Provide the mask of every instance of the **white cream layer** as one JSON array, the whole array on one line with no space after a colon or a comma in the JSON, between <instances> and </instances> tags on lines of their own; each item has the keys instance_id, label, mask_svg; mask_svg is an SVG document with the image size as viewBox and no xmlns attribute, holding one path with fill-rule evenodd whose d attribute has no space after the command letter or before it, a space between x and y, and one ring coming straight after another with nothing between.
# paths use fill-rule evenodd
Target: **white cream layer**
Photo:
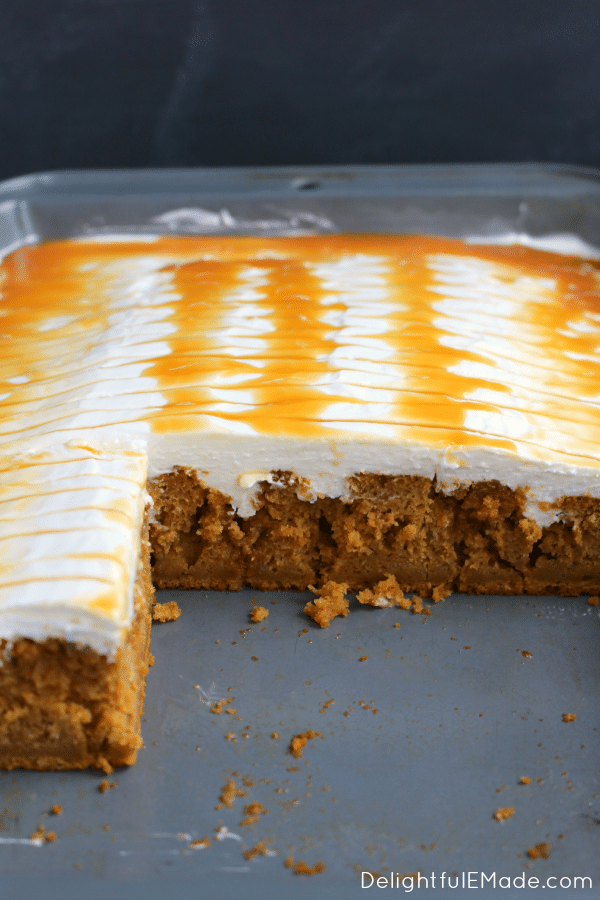
<instances>
[{"instance_id":1,"label":"white cream layer","mask_svg":"<svg viewBox=\"0 0 600 900\"><path fill-rule=\"evenodd\" d=\"M139 556L141 527L147 498L145 491L146 453L131 449L115 453L99 453L73 445L0 460L0 638L26 637L39 641L52 637L59 637L89 646L101 654L112 655L125 638L133 617L133 594Z\"/></svg>"}]
</instances>

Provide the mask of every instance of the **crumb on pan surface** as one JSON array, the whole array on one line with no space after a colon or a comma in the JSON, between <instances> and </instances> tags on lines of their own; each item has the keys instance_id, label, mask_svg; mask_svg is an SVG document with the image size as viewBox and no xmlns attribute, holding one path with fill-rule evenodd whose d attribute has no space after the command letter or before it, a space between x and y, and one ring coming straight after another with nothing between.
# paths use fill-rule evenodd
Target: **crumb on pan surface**
<instances>
[{"instance_id":1,"label":"crumb on pan surface","mask_svg":"<svg viewBox=\"0 0 600 900\"><path fill-rule=\"evenodd\" d=\"M260 623L269 616L269 610L262 606L257 605L252 609L250 614L250 618L253 623Z\"/></svg>"},{"instance_id":2,"label":"crumb on pan surface","mask_svg":"<svg viewBox=\"0 0 600 900\"><path fill-rule=\"evenodd\" d=\"M152 617L154 621L162 622L175 621L181 616L181 610L176 601L170 601L163 603L155 603L153 609Z\"/></svg>"}]
</instances>

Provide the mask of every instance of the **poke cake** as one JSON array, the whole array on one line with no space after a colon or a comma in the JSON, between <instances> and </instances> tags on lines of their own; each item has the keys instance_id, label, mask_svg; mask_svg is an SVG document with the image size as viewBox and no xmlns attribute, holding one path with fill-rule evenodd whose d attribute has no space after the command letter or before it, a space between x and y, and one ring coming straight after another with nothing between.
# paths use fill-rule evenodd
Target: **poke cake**
<instances>
[{"instance_id":1,"label":"poke cake","mask_svg":"<svg viewBox=\"0 0 600 900\"><path fill-rule=\"evenodd\" d=\"M4 349L0 369L0 768L110 768L136 761L148 659L153 583L157 588L312 590L316 597L305 609L322 627L348 611L348 591L365 604L413 606L458 591L476 594L598 594L600 590L600 425L599 421L600 275L595 259L521 246L485 246L442 237L350 234L302 237L164 237L143 241L60 241L20 247L5 258L0 269L0 324Z\"/></svg>"}]
</instances>

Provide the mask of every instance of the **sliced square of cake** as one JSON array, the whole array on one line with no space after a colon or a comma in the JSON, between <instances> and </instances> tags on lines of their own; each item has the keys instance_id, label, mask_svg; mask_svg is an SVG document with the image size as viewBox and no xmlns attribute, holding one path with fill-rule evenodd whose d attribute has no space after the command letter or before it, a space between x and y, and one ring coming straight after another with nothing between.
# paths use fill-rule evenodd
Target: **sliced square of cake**
<instances>
[{"instance_id":1,"label":"sliced square of cake","mask_svg":"<svg viewBox=\"0 0 600 900\"><path fill-rule=\"evenodd\" d=\"M0 460L0 620L3 626L0 647L0 768L55 769L97 767L110 772L114 766L133 763L141 743L140 722L149 655L151 602L154 596L150 578L145 485L146 455L140 451L98 452L72 445Z\"/></svg>"}]
</instances>

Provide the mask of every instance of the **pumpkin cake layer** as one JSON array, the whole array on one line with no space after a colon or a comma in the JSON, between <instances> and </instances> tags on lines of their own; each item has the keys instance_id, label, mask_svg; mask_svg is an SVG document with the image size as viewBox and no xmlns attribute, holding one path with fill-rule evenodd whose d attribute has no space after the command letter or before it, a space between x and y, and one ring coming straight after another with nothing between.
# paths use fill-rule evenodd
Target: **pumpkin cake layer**
<instances>
[{"instance_id":1,"label":"pumpkin cake layer","mask_svg":"<svg viewBox=\"0 0 600 900\"><path fill-rule=\"evenodd\" d=\"M320 498L312 502L298 496L298 483L292 473L276 473L274 484L262 483L255 501L257 511L246 519L236 515L229 499L202 484L193 471L179 469L148 483L156 511L151 528L154 582L160 588L239 590L247 586L264 590L299 589L331 581L345 583L353 593L367 589L393 575L402 591L418 593L421 597L438 599L454 591L478 594L550 594L575 595L600 592L600 499L561 497L562 520L542 528L525 515L526 495L495 482L477 482L444 494L432 480L415 476L358 475L350 479L348 499Z\"/></svg>"},{"instance_id":2,"label":"pumpkin cake layer","mask_svg":"<svg viewBox=\"0 0 600 900\"><path fill-rule=\"evenodd\" d=\"M405 604L404 590L437 600L451 592L598 594L599 584L600 424L600 278L597 260L570 238L562 253L523 246L487 246L428 236L324 235L292 238L190 237L66 241L20 247L0 265L0 324L4 341L0 369L0 767L109 767L134 761L147 662L150 585L140 537L147 509L155 584L159 587L313 589L321 596L306 611L322 625L347 608L346 589L373 605Z\"/></svg>"}]
</instances>

